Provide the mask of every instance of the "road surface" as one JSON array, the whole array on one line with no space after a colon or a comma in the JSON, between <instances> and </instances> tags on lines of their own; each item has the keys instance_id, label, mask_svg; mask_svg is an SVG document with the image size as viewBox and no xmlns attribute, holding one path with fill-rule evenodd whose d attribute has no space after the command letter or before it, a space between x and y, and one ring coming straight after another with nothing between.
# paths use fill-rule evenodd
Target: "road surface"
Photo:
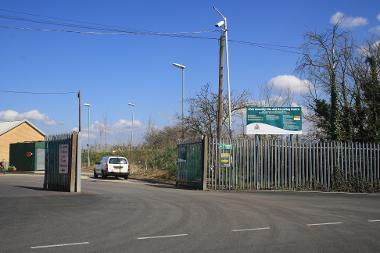
<instances>
[{"instance_id":1,"label":"road surface","mask_svg":"<svg viewBox=\"0 0 380 253\"><path fill-rule=\"evenodd\" d=\"M0 252L171 252L348 252L380 252L380 194L353 194L285 192L264 192L248 193L226 192L209 192L175 189L165 185L151 184L130 180L97 180L90 178L83 181L83 193L74 194L41 190L43 177L34 175L0 175Z\"/></svg>"}]
</instances>

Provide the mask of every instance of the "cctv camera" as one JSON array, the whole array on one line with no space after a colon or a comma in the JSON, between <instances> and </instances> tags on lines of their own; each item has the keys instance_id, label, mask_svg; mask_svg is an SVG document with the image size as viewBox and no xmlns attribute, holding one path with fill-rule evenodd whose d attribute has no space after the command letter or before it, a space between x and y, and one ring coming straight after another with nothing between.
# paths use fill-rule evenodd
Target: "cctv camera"
<instances>
[{"instance_id":1,"label":"cctv camera","mask_svg":"<svg viewBox=\"0 0 380 253\"><path fill-rule=\"evenodd\" d=\"M215 25L216 27L220 27L224 26L224 21L221 21L216 24Z\"/></svg>"}]
</instances>

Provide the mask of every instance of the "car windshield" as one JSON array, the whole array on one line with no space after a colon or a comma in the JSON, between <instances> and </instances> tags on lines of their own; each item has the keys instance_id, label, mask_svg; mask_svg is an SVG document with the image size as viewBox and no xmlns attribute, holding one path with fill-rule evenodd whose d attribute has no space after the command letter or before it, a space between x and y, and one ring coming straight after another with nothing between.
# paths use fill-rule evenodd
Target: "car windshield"
<instances>
[{"instance_id":1,"label":"car windshield","mask_svg":"<svg viewBox=\"0 0 380 253\"><path fill-rule=\"evenodd\" d=\"M127 164L127 160L124 158L110 158L109 161L110 164Z\"/></svg>"}]
</instances>

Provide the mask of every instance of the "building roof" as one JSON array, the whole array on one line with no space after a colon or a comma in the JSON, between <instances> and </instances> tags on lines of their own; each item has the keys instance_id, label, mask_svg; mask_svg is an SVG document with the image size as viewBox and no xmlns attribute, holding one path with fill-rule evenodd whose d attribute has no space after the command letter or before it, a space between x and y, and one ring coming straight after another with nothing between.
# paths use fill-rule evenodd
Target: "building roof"
<instances>
[{"instance_id":1,"label":"building roof","mask_svg":"<svg viewBox=\"0 0 380 253\"><path fill-rule=\"evenodd\" d=\"M45 136L45 134L39 129L37 127L27 120L23 120L19 121L14 121L4 122L0 122L0 135L2 135L6 133L20 125L24 123L28 124L29 125L37 131L42 135Z\"/></svg>"}]
</instances>

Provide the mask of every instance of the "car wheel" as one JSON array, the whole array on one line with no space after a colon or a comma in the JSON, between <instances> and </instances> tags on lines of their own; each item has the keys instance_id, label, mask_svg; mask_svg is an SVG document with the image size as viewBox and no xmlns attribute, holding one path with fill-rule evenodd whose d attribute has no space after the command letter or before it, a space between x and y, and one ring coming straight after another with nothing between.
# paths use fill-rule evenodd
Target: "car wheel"
<instances>
[{"instance_id":1,"label":"car wheel","mask_svg":"<svg viewBox=\"0 0 380 253\"><path fill-rule=\"evenodd\" d=\"M98 178L98 174L96 172L94 168L94 177L95 179Z\"/></svg>"},{"instance_id":2,"label":"car wheel","mask_svg":"<svg viewBox=\"0 0 380 253\"><path fill-rule=\"evenodd\" d=\"M124 179L127 180L128 179L128 175L124 176Z\"/></svg>"}]
</instances>

